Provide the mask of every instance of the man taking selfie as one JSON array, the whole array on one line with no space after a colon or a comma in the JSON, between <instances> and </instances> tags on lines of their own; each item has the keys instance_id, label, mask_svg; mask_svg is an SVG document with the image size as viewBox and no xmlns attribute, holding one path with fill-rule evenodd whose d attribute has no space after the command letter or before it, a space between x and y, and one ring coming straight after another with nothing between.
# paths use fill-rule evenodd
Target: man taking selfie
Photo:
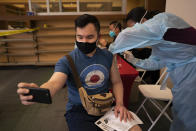
<instances>
[{"instance_id":1,"label":"man taking selfie","mask_svg":"<svg viewBox=\"0 0 196 131\"><path fill-rule=\"evenodd\" d=\"M115 98L115 116L120 118L120 120L127 121L133 119L132 115L126 108L123 103L123 88L122 84L116 63L115 58L109 51L98 48L97 45L100 35L100 25L98 19L94 16L85 14L78 17L75 21L76 41L77 48L72 51L69 54L73 60L82 85L89 95L91 95L109 92L109 87L111 82L112 86L113 94ZM36 102L28 102L34 97L30 95L26 96L26 94L30 91L21 87L45 88L49 90L52 97L56 94L56 92L62 88L66 82L68 89L68 102L66 106L66 112L65 117L70 131L92 131L101 130L93 123L98 120L102 116L97 116L89 115L86 111L82 105L79 94L78 89L74 81L72 70L69 64L68 60L66 56L63 56L56 64L55 69L53 74L50 79L39 87L39 86L33 83L19 83L17 92L20 97L21 103L25 105L30 105ZM131 130L140 130L139 126L135 125Z\"/></svg>"}]
</instances>

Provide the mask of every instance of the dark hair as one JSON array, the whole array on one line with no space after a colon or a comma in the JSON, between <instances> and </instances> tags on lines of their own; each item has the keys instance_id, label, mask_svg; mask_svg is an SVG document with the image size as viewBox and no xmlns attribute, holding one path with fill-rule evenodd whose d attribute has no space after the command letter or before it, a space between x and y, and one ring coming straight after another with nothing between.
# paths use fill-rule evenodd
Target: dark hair
<instances>
[{"instance_id":1,"label":"dark hair","mask_svg":"<svg viewBox=\"0 0 196 131\"><path fill-rule=\"evenodd\" d=\"M98 34L100 33L100 25L99 21L95 16L87 14L83 14L85 15L82 15L76 18L75 21L75 30L77 27L81 28L85 27L87 24L92 23L95 27Z\"/></svg>"},{"instance_id":2,"label":"dark hair","mask_svg":"<svg viewBox=\"0 0 196 131\"><path fill-rule=\"evenodd\" d=\"M145 18L148 20L148 19L152 19L151 18L161 12L157 10L155 11L148 11L147 14L146 12L146 8L145 10L144 7L137 7L133 9L127 14L126 21L127 22L129 20L133 20L135 22L140 22L141 18L142 20L143 15L144 17ZM146 13L146 15L144 16L144 14Z\"/></svg>"},{"instance_id":3,"label":"dark hair","mask_svg":"<svg viewBox=\"0 0 196 131\"><path fill-rule=\"evenodd\" d=\"M109 25L113 25L111 24L115 25L113 26L119 28L120 32L122 30L122 26L120 22L116 21L112 21L112 23L111 21Z\"/></svg>"}]
</instances>

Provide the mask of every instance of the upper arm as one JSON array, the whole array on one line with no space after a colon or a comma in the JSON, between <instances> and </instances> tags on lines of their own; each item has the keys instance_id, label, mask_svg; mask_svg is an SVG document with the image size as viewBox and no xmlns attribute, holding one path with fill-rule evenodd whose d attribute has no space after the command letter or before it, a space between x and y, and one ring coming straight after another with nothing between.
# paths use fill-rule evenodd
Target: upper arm
<instances>
[{"instance_id":1,"label":"upper arm","mask_svg":"<svg viewBox=\"0 0 196 131\"><path fill-rule=\"evenodd\" d=\"M110 75L111 81L113 85L117 83L121 82L120 74L118 70L117 65L116 55L114 55L111 68L110 73Z\"/></svg>"}]
</instances>

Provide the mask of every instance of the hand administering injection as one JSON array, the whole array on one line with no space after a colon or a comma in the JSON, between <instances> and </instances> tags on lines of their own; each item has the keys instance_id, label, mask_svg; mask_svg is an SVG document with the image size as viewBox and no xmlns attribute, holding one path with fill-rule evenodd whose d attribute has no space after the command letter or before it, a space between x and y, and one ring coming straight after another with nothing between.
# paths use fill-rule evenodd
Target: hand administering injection
<instances>
[{"instance_id":1,"label":"hand administering injection","mask_svg":"<svg viewBox=\"0 0 196 131\"><path fill-rule=\"evenodd\" d=\"M131 61L134 57L131 51L124 51L123 54L124 58L128 61Z\"/></svg>"}]
</instances>

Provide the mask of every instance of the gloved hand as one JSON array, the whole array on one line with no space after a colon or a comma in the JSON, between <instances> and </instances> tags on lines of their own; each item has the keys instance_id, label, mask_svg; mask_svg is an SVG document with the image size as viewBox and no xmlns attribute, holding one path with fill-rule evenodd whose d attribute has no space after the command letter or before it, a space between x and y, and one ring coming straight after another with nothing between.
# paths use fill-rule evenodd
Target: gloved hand
<instances>
[{"instance_id":1,"label":"gloved hand","mask_svg":"<svg viewBox=\"0 0 196 131\"><path fill-rule=\"evenodd\" d=\"M135 57L133 55L131 51L124 51L123 54L124 57L127 61L132 62Z\"/></svg>"}]
</instances>

